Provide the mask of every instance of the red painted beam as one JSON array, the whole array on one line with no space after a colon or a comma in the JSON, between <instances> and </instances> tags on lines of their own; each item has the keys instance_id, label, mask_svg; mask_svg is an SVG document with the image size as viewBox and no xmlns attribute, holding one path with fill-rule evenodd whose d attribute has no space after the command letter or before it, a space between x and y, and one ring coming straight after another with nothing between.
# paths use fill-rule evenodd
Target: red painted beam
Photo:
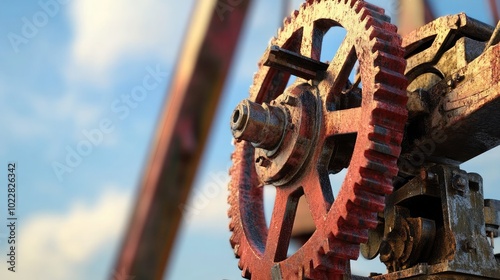
<instances>
[{"instance_id":1,"label":"red painted beam","mask_svg":"<svg viewBox=\"0 0 500 280\"><path fill-rule=\"evenodd\" d=\"M177 65L175 75L170 84L168 98L158 124L148 163L141 182L134 211L115 266L114 275L130 276L136 279L162 279L175 239L182 215L181 207L187 200L205 144L216 109L232 60L251 0L204 0L197 2L197 6L192 14L190 26L186 34Z\"/></svg>"},{"instance_id":2,"label":"red painted beam","mask_svg":"<svg viewBox=\"0 0 500 280\"><path fill-rule=\"evenodd\" d=\"M490 8L492 15L494 23L495 26L500 20L499 9L498 11L497 1L495 0L489 0Z\"/></svg>"}]
</instances>

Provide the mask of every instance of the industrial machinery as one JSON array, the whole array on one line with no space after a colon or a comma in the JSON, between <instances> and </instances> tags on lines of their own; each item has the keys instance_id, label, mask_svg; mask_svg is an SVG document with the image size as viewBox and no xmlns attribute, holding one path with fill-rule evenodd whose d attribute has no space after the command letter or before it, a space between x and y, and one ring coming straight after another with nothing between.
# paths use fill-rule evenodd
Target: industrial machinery
<instances>
[{"instance_id":1,"label":"industrial machinery","mask_svg":"<svg viewBox=\"0 0 500 280\"><path fill-rule=\"evenodd\" d=\"M500 59L499 30L461 14L442 17L401 38L382 9L362 0L308 0L288 18L263 55L248 98L238 105L231 118L231 129L236 140L232 161L229 203L231 242L244 278L261 279L366 279L350 274L349 260L357 259L360 253L369 260L378 257L388 267L385 275L370 275L375 279L500 279L500 256L494 256L494 238L498 236L500 223L500 200L484 199L481 175L460 169L460 164L497 146L500 142ZM298 203L301 197L305 198L315 227L309 238L295 251L290 251L289 246ZM346 35L330 62L321 61L323 37L333 26L345 29ZM276 196L269 226L265 220L263 196L264 186L276 188ZM345 177L335 194L330 182L331 175Z\"/></svg>"}]
</instances>

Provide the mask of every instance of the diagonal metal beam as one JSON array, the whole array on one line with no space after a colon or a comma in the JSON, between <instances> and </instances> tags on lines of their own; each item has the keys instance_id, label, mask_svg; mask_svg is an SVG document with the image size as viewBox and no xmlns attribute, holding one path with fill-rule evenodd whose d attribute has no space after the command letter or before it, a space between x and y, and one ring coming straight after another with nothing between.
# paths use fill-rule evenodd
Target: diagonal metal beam
<instances>
[{"instance_id":1,"label":"diagonal metal beam","mask_svg":"<svg viewBox=\"0 0 500 280\"><path fill-rule=\"evenodd\" d=\"M492 14L492 16L494 23L495 24L500 21L499 9L498 8L497 4L497 0L489 0L490 10Z\"/></svg>"},{"instance_id":2,"label":"diagonal metal beam","mask_svg":"<svg viewBox=\"0 0 500 280\"><path fill-rule=\"evenodd\" d=\"M396 0L398 4L396 5L398 14L398 19L399 33L403 36L424 25L425 24L430 22L435 19L435 15L432 9L431 3L427 0Z\"/></svg>"},{"instance_id":3,"label":"diagonal metal beam","mask_svg":"<svg viewBox=\"0 0 500 280\"><path fill-rule=\"evenodd\" d=\"M117 259L114 273L132 276L136 279L162 279L175 239L182 215L182 206L186 201L190 191L216 109L232 60L251 0L204 0L197 2L189 28L186 34L177 65L175 75L169 85L168 98L158 124L148 163L143 175L134 211L129 223L129 227Z\"/></svg>"}]
</instances>

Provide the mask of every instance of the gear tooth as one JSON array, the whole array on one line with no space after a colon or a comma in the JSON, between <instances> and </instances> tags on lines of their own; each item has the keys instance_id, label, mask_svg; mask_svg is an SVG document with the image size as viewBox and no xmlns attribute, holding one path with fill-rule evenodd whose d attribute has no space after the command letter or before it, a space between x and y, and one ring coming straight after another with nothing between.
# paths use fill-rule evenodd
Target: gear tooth
<instances>
[{"instance_id":1,"label":"gear tooth","mask_svg":"<svg viewBox=\"0 0 500 280\"><path fill-rule=\"evenodd\" d=\"M240 246L239 244L235 244L233 247L233 252L236 258L240 258L240 253L239 248L240 250Z\"/></svg>"},{"instance_id":2,"label":"gear tooth","mask_svg":"<svg viewBox=\"0 0 500 280\"><path fill-rule=\"evenodd\" d=\"M360 169L360 173L362 177L360 184L363 188L370 191L371 193L385 195L391 194L393 190L392 179L390 179L369 169Z\"/></svg>"},{"instance_id":3,"label":"gear tooth","mask_svg":"<svg viewBox=\"0 0 500 280\"><path fill-rule=\"evenodd\" d=\"M327 268L325 265L321 264L318 266L316 268L312 262L310 262L308 271L306 274L307 279L312 279L325 280L329 280L326 278L326 274Z\"/></svg>"},{"instance_id":4,"label":"gear tooth","mask_svg":"<svg viewBox=\"0 0 500 280\"><path fill-rule=\"evenodd\" d=\"M360 228L351 224L352 222L347 221L345 218L341 217L338 222L339 226L339 231L336 237L341 240L351 243L357 244L366 243L368 240L368 230L365 228ZM358 247L358 251L355 257L356 259L359 255L359 244Z\"/></svg>"},{"instance_id":5,"label":"gear tooth","mask_svg":"<svg viewBox=\"0 0 500 280\"><path fill-rule=\"evenodd\" d=\"M387 69L386 73L392 73L401 83L397 84L393 83L389 83L389 85L395 85L399 90L397 91L405 91L408 84L407 79L404 74L406 67L406 60L402 57L404 52L401 48L388 48L383 51L377 50L373 52L374 66ZM385 81L381 79L380 83L384 83Z\"/></svg>"},{"instance_id":6,"label":"gear tooth","mask_svg":"<svg viewBox=\"0 0 500 280\"><path fill-rule=\"evenodd\" d=\"M309 266L313 269L321 269L322 263L321 257L319 253L316 253L315 255L314 253Z\"/></svg>"},{"instance_id":7,"label":"gear tooth","mask_svg":"<svg viewBox=\"0 0 500 280\"><path fill-rule=\"evenodd\" d=\"M349 5L350 8L353 8L354 6L358 1L359 0L344 0L344 3L348 5Z\"/></svg>"},{"instance_id":8,"label":"gear tooth","mask_svg":"<svg viewBox=\"0 0 500 280\"><path fill-rule=\"evenodd\" d=\"M399 157L400 149L399 145L403 138L403 133L394 131L390 129L380 126L375 125L371 131L374 131L369 134L369 138L372 142L377 144L378 148L375 146L369 148L371 149L384 154L391 155L395 157Z\"/></svg>"},{"instance_id":9,"label":"gear tooth","mask_svg":"<svg viewBox=\"0 0 500 280\"><path fill-rule=\"evenodd\" d=\"M332 253L329 257L330 261L329 263L330 265L334 264L331 261L335 259L339 259L344 261L353 259L357 259L359 255L359 245L341 240L335 237L333 237L333 233L331 233L332 238L331 236L330 246L331 250L334 248L342 248L342 250L337 250ZM344 272L343 268L338 272Z\"/></svg>"},{"instance_id":10,"label":"gear tooth","mask_svg":"<svg viewBox=\"0 0 500 280\"><path fill-rule=\"evenodd\" d=\"M370 144L369 148L371 151L393 157L395 161L399 156L401 152L401 147L387 144L384 143L386 142L381 143L376 141L374 141Z\"/></svg>"},{"instance_id":11,"label":"gear tooth","mask_svg":"<svg viewBox=\"0 0 500 280\"><path fill-rule=\"evenodd\" d=\"M289 24L290 24L291 20L291 17L287 16L283 21L283 25L285 26Z\"/></svg>"},{"instance_id":12,"label":"gear tooth","mask_svg":"<svg viewBox=\"0 0 500 280\"><path fill-rule=\"evenodd\" d=\"M237 244L239 247L240 239L239 234L235 231L233 231L230 238L230 243L232 246L233 249Z\"/></svg>"},{"instance_id":13,"label":"gear tooth","mask_svg":"<svg viewBox=\"0 0 500 280\"><path fill-rule=\"evenodd\" d=\"M366 2L365 1L365 5L357 12L362 16L360 17L362 21L368 16L372 17L375 20L380 24L389 23L391 22L391 18L389 16L385 15L385 13L384 9L380 8L378 8L377 6L378 10L371 9L371 8L366 6L371 5L369 6L375 7L377 7Z\"/></svg>"},{"instance_id":14,"label":"gear tooth","mask_svg":"<svg viewBox=\"0 0 500 280\"><path fill-rule=\"evenodd\" d=\"M371 17L373 12L363 7L361 8L356 12L359 14L361 21L364 21L367 17Z\"/></svg>"},{"instance_id":15,"label":"gear tooth","mask_svg":"<svg viewBox=\"0 0 500 280\"><path fill-rule=\"evenodd\" d=\"M377 213L365 208L359 207L353 202L355 198L351 198L353 199L347 203L347 213L344 219L346 223L357 229L371 229L376 227L378 223ZM365 243L364 241L360 243Z\"/></svg>"},{"instance_id":16,"label":"gear tooth","mask_svg":"<svg viewBox=\"0 0 500 280\"><path fill-rule=\"evenodd\" d=\"M391 59L395 64L393 69L392 67L394 65L390 65L392 70L401 72L402 73L405 71L400 69L401 66L406 67L406 61L403 57L404 51L400 46L396 45L390 41L387 41L380 38L373 38L370 42L371 46L371 50L373 54L377 55L378 54L389 54L397 57L384 57L386 56L379 57L375 57L375 60ZM379 50L383 50L384 52L380 51Z\"/></svg>"},{"instance_id":17,"label":"gear tooth","mask_svg":"<svg viewBox=\"0 0 500 280\"><path fill-rule=\"evenodd\" d=\"M279 34L283 32L284 28L285 27L279 27L277 30L277 34ZM285 17L284 22L286 19Z\"/></svg>"},{"instance_id":18,"label":"gear tooth","mask_svg":"<svg viewBox=\"0 0 500 280\"><path fill-rule=\"evenodd\" d=\"M375 78L380 84L393 85L397 86L399 88L406 88L407 84L408 84L407 79L404 75L398 72L395 72L384 67L378 67L374 69L376 71L375 76Z\"/></svg>"},{"instance_id":19,"label":"gear tooth","mask_svg":"<svg viewBox=\"0 0 500 280\"><path fill-rule=\"evenodd\" d=\"M386 13L378 14L380 13L376 13L375 12L374 17L381 21L389 23L391 23L391 18L390 16L385 14ZM396 28L397 30L397 27Z\"/></svg>"},{"instance_id":20,"label":"gear tooth","mask_svg":"<svg viewBox=\"0 0 500 280\"><path fill-rule=\"evenodd\" d=\"M384 163L386 165L390 165L395 167L401 148L397 146L392 145L385 142L374 141L365 154L367 158L371 159L380 163Z\"/></svg>"},{"instance_id":21,"label":"gear tooth","mask_svg":"<svg viewBox=\"0 0 500 280\"><path fill-rule=\"evenodd\" d=\"M404 132L404 124L405 123L401 124L401 120L406 121L408 114L406 108L403 108L389 104L375 101L377 107L373 110L372 117L372 125L376 125L380 126L385 127L394 131L400 132Z\"/></svg>"},{"instance_id":22,"label":"gear tooth","mask_svg":"<svg viewBox=\"0 0 500 280\"><path fill-rule=\"evenodd\" d=\"M304 277L307 279L319 279L320 276L321 278L321 274L318 275L318 274L314 268L313 267L312 261L310 261L305 265L304 266Z\"/></svg>"},{"instance_id":23,"label":"gear tooth","mask_svg":"<svg viewBox=\"0 0 500 280\"><path fill-rule=\"evenodd\" d=\"M316 254L314 254L308 264L306 265L305 266L304 276L305 276L310 279L312 278L312 273L314 270L314 262L318 262L318 260L314 258L316 258L320 257Z\"/></svg>"},{"instance_id":24,"label":"gear tooth","mask_svg":"<svg viewBox=\"0 0 500 280\"><path fill-rule=\"evenodd\" d=\"M230 194L230 196L229 194L227 198L227 202L230 206L232 203L232 199L233 201L232 197L234 197ZM232 212L229 210L231 210L230 208L227 212L228 217L232 217Z\"/></svg>"},{"instance_id":25,"label":"gear tooth","mask_svg":"<svg viewBox=\"0 0 500 280\"><path fill-rule=\"evenodd\" d=\"M377 100L384 101L389 103L398 104L401 106L406 106L408 100L408 96L406 90L402 90L397 88L395 88L386 84L381 84L379 83L375 85L374 90L374 94L377 98Z\"/></svg>"},{"instance_id":26,"label":"gear tooth","mask_svg":"<svg viewBox=\"0 0 500 280\"><path fill-rule=\"evenodd\" d=\"M381 212L384 210L385 206L385 196L374 194L370 192L363 189L359 184L355 184L354 193L355 191L356 196L353 202L354 203L360 207L370 210L374 212Z\"/></svg>"},{"instance_id":27,"label":"gear tooth","mask_svg":"<svg viewBox=\"0 0 500 280\"><path fill-rule=\"evenodd\" d=\"M374 25L371 25L368 30L370 34L369 37L370 40L373 40L374 38L378 38L384 41L386 41L399 47L401 44L401 37L399 34L397 35L382 28L382 27Z\"/></svg>"},{"instance_id":28,"label":"gear tooth","mask_svg":"<svg viewBox=\"0 0 500 280\"><path fill-rule=\"evenodd\" d=\"M396 159L391 160L395 163L393 165L389 165L388 162L381 162L377 159L375 158L371 158L370 154L368 153L364 153L367 158L365 168L373 170L379 172L388 176L395 177L398 173L398 169L396 166Z\"/></svg>"},{"instance_id":29,"label":"gear tooth","mask_svg":"<svg viewBox=\"0 0 500 280\"><path fill-rule=\"evenodd\" d=\"M346 274L348 271L348 260L342 258L334 257L330 257L330 266L328 270L328 279L333 279L338 278L337 276Z\"/></svg>"},{"instance_id":30,"label":"gear tooth","mask_svg":"<svg viewBox=\"0 0 500 280\"><path fill-rule=\"evenodd\" d=\"M365 29L369 29L372 26L377 26L388 31L396 34L397 30L397 27L394 25L390 23L379 19L375 17L370 16L363 19L362 22L365 27Z\"/></svg>"},{"instance_id":31,"label":"gear tooth","mask_svg":"<svg viewBox=\"0 0 500 280\"><path fill-rule=\"evenodd\" d=\"M278 40L279 39L275 36L273 36L269 41L268 46L276 45Z\"/></svg>"},{"instance_id":32,"label":"gear tooth","mask_svg":"<svg viewBox=\"0 0 500 280\"><path fill-rule=\"evenodd\" d=\"M242 274L241 274L243 278L250 279L251 279L252 276L250 271L247 266L242 267L244 268L239 268L242 269Z\"/></svg>"},{"instance_id":33,"label":"gear tooth","mask_svg":"<svg viewBox=\"0 0 500 280\"><path fill-rule=\"evenodd\" d=\"M383 14L385 13L385 10L381 7L375 5L367 2L363 2L363 4L364 8L365 8L378 13Z\"/></svg>"},{"instance_id":34,"label":"gear tooth","mask_svg":"<svg viewBox=\"0 0 500 280\"><path fill-rule=\"evenodd\" d=\"M327 238L323 240L323 242L320 247L320 252L321 254L325 254L329 252L330 251L329 244L329 239Z\"/></svg>"},{"instance_id":35,"label":"gear tooth","mask_svg":"<svg viewBox=\"0 0 500 280\"><path fill-rule=\"evenodd\" d=\"M355 5L351 6L355 11L357 13L359 13L361 9L365 7L366 2L362 1L354 1L353 0L354 4Z\"/></svg>"}]
</instances>

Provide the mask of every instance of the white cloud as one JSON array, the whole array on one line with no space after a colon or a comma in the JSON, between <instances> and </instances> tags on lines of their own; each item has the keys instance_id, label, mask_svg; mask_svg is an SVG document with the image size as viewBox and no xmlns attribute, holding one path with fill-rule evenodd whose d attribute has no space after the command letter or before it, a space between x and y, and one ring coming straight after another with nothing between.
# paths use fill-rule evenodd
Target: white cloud
<instances>
[{"instance_id":1,"label":"white cloud","mask_svg":"<svg viewBox=\"0 0 500 280\"><path fill-rule=\"evenodd\" d=\"M81 270L91 260L100 258L104 253L117 245L124 228L126 219L130 207L130 194L118 191L114 188L108 189L99 198L95 204L88 204L78 200L67 213L54 214L50 213L38 214L23 223L18 232L18 270L15 274L8 272L4 265L0 271L0 279L39 279L43 280L90 279L97 279L93 272ZM104 275L98 275L100 279Z\"/></svg>"},{"instance_id":2,"label":"white cloud","mask_svg":"<svg viewBox=\"0 0 500 280\"><path fill-rule=\"evenodd\" d=\"M69 71L79 78L82 74L93 81L103 83L108 79L109 71L125 58L137 59L136 55L150 57L163 60L174 57L184 31L185 21L188 17L193 1L178 1L146 0L141 1L127 0L87 0L85 1L73 1L69 7L75 36L71 51L72 61L71 66L75 71Z\"/></svg>"}]
</instances>

